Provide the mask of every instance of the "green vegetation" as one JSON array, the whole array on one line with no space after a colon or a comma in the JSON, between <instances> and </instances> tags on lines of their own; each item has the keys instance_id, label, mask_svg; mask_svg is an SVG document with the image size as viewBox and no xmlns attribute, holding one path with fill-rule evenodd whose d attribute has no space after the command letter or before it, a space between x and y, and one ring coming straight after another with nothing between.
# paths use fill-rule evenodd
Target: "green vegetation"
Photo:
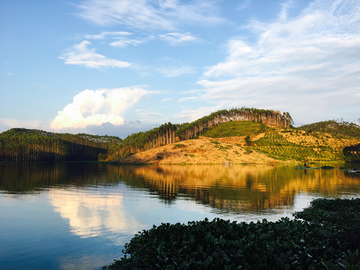
<instances>
[{"instance_id":1,"label":"green vegetation","mask_svg":"<svg viewBox=\"0 0 360 270\"><path fill-rule=\"evenodd\" d=\"M320 132L325 132L333 135L336 137L343 137L360 138L360 126L354 123L344 121L341 119L339 120L333 120L318 122L306 125L301 126L300 128L309 132L317 131Z\"/></svg>"},{"instance_id":2,"label":"green vegetation","mask_svg":"<svg viewBox=\"0 0 360 270\"><path fill-rule=\"evenodd\" d=\"M175 142L175 131L177 127L169 122L158 127L145 132L134 133L128 136L120 143L111 147L108 152L108 158L116 159L134 153L136 153L165 145L171 143Z\"/></svg>"},{"instance_id":3,"label":"green vegetation","mask_svg":"<svg viewBox=\"0 0 360 270\"><path fill-rule=\"evenodd\" d=\"M334 200L318 199L313 202L310 208L295 214L295 221L284 218L276 222L260 221L256 223L240 223L227 221L219 219L190 222L186 225L179 223L175 224L163 223L159 226L154 225L152 229L143 231L133 237L130 242L125 245L125 257L102 269L338 269L342 266L346 269L359 269L359 257L357 251L360 241L349 241L349 237L359 226L360 199L350 200ZM333 215L334 209L338 212L343 211L347 213L345 218L337 213ZM302 217L308 221L298 220Z\"/></svg>"},{"instance_id":4,"label":"green vegetation","mask_svg":"<svg viewBox=\"0 0 360 270\"><path fill-rule=\"evenodd\" d=\"M246 145L250 146L251 144L251 140L249 135L248 134L245 138L245 141Z\"/></svg>"},{"instance_id":5,"label":"green vegetation","mask_svg":"<svg viewBox=\"0 0 360 270\"><path fill-rule=\"evenodd\" d=\"M325 199L317 199L313 200L308 208L306 208L301 212L296 212L294 215L296 218L305 220L314 223L322 223L326 222L338 227L340 229L346 229L344 230L355 228L360 226L360 198L354 199L335 199L331 200ZM360 235L358 235L359 239L358 245L360 249Z\"/></svg>"},{"instance_id":6,"label":"green vegetation","mask_svg":"<svg viewBox=\"0 0 360 270\"><path fill-rule=\"evenodd\" d=\"M186 145L183 144L175 144L174 148L182 148Z\"/></svg>"},{"instance_id":7,"label":"green vegetation","mask_svg":"<svg viewBox=\"0 0 360 270\"><path fill-rule=\"evenodd\" d=\"M219 125L208 130L204 133L202 135L207 137L218 138L226 137L239 136L256 135L264 132L270 129L265 124L249 121L231 121L229 122L223 123Z\"/></svg>"},{"instance_id":8,"label":"green vegetation","mask_svg":"<svg viewBox=\"0 0 360 270\"><path fill-rule=\"evenodd\" d=\"M331 160L342 159L341 153L336 153L331 147L325 146L316 146L315 150L314 149L315 146L304 146L290 142L280 134L274 131L274 132L267 133L264 137L254 142L257 144L254 147L255 150L275 159L284 160L295 160L302 161L306 160L327 161Z\"/></svg>"},{"instance_id":9,"label":"green vegetation","mask_svg":"<svg viewBox=\"0 0 360 270\"><path fill-rule=\"evenodd\" d=\"M249 121L268 124L277 126L288 127L293 124L293 120L288 112L285 112L281 115L279 111L250 108L243 107L241 108L234 108L230 110L220 110L210 114L190 123L184 123L178 126L176 134L181 140L186 140L191 138L194 136L200 135L212 128L221 124L229 122L236 122ZM241 135L232 135L235 136L243 136Z\"/></svg>"},{"instance_id":10,"label":"green vegetation","mask_svg":"<svg viewBox=\"0 0 360 270\"><path fill-rule=\"evenodd\" d=\"M46 132L41 130L17 128L13 128L0 134L0 161L45 161L68 160L97 160L100 153L101 154L105 154L110 146L121 142L120 138L113 136L98 136L86 134L76 134L76 135L65 133L64 134L58 133Z\"/></svg>"},{"instance_id":11,"label":"green vegetation","mask_svg":"<svg viewBox=\"0 0 360 270\"><path fill-rule=\"evenodd\" d=\"M220 132L229 134L225 136L243 136L241 135L230 135L233 133L240 134L244 133L244 135L258 133L267 128L265 124L260 124L261 122L277 126L288 127L294 122L288 112L282 114L278 111L249 108L241 107L243 108L234 108L230 110L220 110L190 123L176 124L168 123L145 132L134 133L126 138L118 145L114 146L109 149L107 159L116 159L124 156L124 153L137 153L172 143L178 140L182 141L192 139L198 139L199 136L219 125L224 123L231 122L235 125L232 132L228 132L227 128L216 130L214 134ZM252 121L239 128L236 126L243 121Z\"/></svg>"},{"instance_id":12,"label":"green vegetation","mask_svg":"<svg viewBox=\"0 0 360 270\"><path fill-rule=\"evenodd\" d=\"M356 145L348 146L343 149L343 153L346 161L351 162L359 162L360 160L360 144L358 144Z\"/></svg>"}]
</instances>

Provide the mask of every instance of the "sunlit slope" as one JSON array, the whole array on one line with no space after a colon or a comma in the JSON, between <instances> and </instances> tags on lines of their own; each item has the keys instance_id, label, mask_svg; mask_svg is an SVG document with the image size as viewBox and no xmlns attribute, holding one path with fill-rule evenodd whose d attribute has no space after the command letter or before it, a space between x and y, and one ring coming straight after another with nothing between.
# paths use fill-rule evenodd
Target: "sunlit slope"
<instances>
[{"instance_id":1,"label":"sunlit slope","mask_svg":"<svg viewBox=\"0 0 360 270\"><path fill-rule=\"evenodd\" d=\"M329 120L327 121L323 121L305 125L301 126L300 129L310 132L323 132L328 133L334 136L339 138L343 137L354 138L360 138L360 126L354 123L348 122L341 120Z\"/></svg>"},{"instance_id":2,"label":"sunlit slope","mask_svg":"<svg viewBox=\"0 0 360 270\"><path fill-rule=\"evenodd\" d=\"M352 148L360 143L360 139L356 137L335 135L323 132L310 132L294 128L284 128L257 123L252 121L229 121L208 129L198 138L177 142L132 155L118 160L120 163L144 163L177 164L183 163L190 164L194 164L243 163L293 162L357 161L356 155L351 153ZM249 136L250 140L246 142L245 137Z\"/></svg>"},{"instance_id":3,"label":"sunlit slope","mask_svg":"<svg viewBox=\"0 0 360 270\"><path fill-rule=\"evenodd\" d=\"M206 132L219 125L229 122L248 122L261 123L278 127L290 127L293 121L289 113L287 112L280 113L279 111L242 107L240 108L233 108L229 110L220 110L198 119L190 123L174 124L170 123L166 123L160 126L144 132L139 132L128 136L120 143L110 148L106 156L101 156L98 160L106 160L122 158L173 143L181 141L185 141L198 138Z\"/></svg>"}]
</instances>

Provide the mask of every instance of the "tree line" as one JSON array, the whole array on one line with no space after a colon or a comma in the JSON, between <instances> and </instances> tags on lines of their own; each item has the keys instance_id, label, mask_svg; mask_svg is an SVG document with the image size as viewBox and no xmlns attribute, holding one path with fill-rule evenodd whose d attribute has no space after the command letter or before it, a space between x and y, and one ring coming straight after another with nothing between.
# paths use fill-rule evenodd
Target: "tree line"
<instances>
[{"instance_id":1,"label":"tree line","mask_svg":"<svg viewBox=\"0 0 360 270\"><path fill-rule=\"evenodd\" d=\"M41 130L18 128L14 128L0 134L0 161L14 162L31 161L51 161L74 160L97 160L99 154L105 154L112 145L122 142L120 138L113 136L99 136L80 133L75 135L67 133L62 134L43 131Z\"/></svg>"},{"instance_id":2,"label":"tree line","mask_svg":"<svg viewBox=\"0 0 360 270\"><path fill-rule=\"evenodd\" d=\"M202 134L213 127L226 122L233 121L252 121L282 127L289 127L293 124L293 120L288 112L281 113L279 111L243 107L241 108L235 108L228 110L220 110L190 123L176 124L168 123L145 132L134 133L123 140L120 144L112 146L109 150L107 156L103 155L99 158L103 160L109 158L114 159L141 152L172 143L176 141L182 141L194 138Z\"/></svg>"},{"instance_id":3,"label":"tree line","mask_svg":"<svg viewBox=\"0 0 360 270\"><path fill-rule=\"evenodd\" d=\"M301 126L300 128L309 132L317 131L318 132L324 132L329 133L336 136L345 136L349 137L360 138L360 125L358 125L354 123L345 121L341 118L340 119L324 121L314 123Z\"/></svg>"}]
</instances>

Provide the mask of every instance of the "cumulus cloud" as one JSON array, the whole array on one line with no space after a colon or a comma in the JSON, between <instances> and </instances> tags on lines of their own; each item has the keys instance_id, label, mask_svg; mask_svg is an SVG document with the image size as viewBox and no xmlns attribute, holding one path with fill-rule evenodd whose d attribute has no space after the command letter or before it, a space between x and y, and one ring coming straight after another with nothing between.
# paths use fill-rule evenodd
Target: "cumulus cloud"
<instances>
[{"instance_id":1,"label":"cumulus cloud","mask_svg":"<svg viewBox=\"0 0 360 270\"><path fill-rule=\"evenodd\" d=\"M54 130L86 128L88 126L100 126L105 123L109 123L116 126L123 125L124 123L124 119L121 115L126 109L140 101L148 92L144 89L132 87L134 88L123 88L94 90L85 90L74 97L73 102L69 104L61 111L59 111L57 116L52 121L50 127Z\"/></svg>"},{"instance_id":2,"label":"cumulus cloud","mask_svg":"<svg viewBox=\"0 0 360 270\"><path fill-rule=\"evenodd\" d=\"M105 56L95 53L95 49L90 49L86 47L92 43L86 40L78 44L77 44L67 50L67 52L61 55L59 58L65 61L65 64L75 65L79 65L84 66L88 68L109 68L107 67L116 68L121 68L130 67L131 65L130 63L116 60L107 58Z\"/></svg>"},{"instance_id":3,"label":"cumulus cloud","mask_svg":"<svg viewBox=\"0 0 360 270\"><path fill-rule=\"evenodd\" d=\"M135 1L129 0L83 0L79 7L80 11L79 16L100 25L124 24L133 28L142 29L165 29L172 30L177 28L180 23L214 24L222 23L226 21L217 14L216 2L208 0L204 1L191 1L185 4L175 0L139 0Z\"/></svg>"},{"instance_id":4,"label":"cumulus cloud","mask_svg":"<svg viewBox=\"0 0 360 270\"><path fill-rule=\"evenodd\" d=\"M86 238L99 236L105 234L112 240L114 245L124 245L129 237L128 235L136 233L145 226L127 214L122 204L123 196L119 194L108 194L105 196L99 192L94 191L90 194L88 194L71 190L61 190L52 190L49 194L50 203L54 206L56 212L60 213L61 217L68 221L69 226L72 233L82 238Z\"/></svg>"},{"instance_id":5,"label":"cumulus cloud","mask_svg":"<svg viewBox=\"0 0 360 270\"><path fill-rule=\"evenodd\" d=\"M166 41L171 45L175 46L176 45L180 45L185 43L199 41L199 39L189 33L184 34L180 33L168 33L166 34L162 34L158 35L160 39Z\"/></svg>"},{"instance_id":6,"label":"cumulus cloud","mask_svg":"<svg viewBox=\"0 0 360 270\"><path fill-rule=\"evenodd\" d=\"M230 39L226 44L228 55L224 61L208 68L204 73L198 84L204 87L205 93L202 98L206 100L220 102L227 107L238 106L251 106L284 110L291 112L299 120L305 122L322 120L336 117L341 108L347 108L348 113L346 117L351 118L360 113L358 105L360 101L359 93L360 57L360 2L347 0L315 0L295 18L290 18L288 12L290 4L284 4L277 20L270 23L262 23L258 21L253 21L246 27L258 37L253 43L240 37Z\"/></svg>"},{"instance_id":7,"label":"cumulus cloud","mask_svg":"<svg viewBox=\"0 0 360 270\"><path fill-rule=\"evenodd\" d=\"M132 33L123 31L118 31L112 32L104 31L99 34L95 35L85 35L85 38L88 39L97 39L95 40L105 39L107 35L108 36L125 36L132 35Z\"/></svg>"}]
</instances>

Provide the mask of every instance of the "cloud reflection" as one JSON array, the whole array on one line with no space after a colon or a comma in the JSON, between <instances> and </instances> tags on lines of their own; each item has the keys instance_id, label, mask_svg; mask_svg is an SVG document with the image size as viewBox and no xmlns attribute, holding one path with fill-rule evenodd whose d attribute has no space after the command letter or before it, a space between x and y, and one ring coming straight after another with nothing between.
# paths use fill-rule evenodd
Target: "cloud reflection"
<instances>
[{"instance_id":1,"label":"cloud reflection","mask_svg":"<svg viewBox=\"0 0 360 270\"><path fill-rule=\"evenodd\" d=\"M100 236L106 237L117 245L123 245L128 240L127 235L132 235L143 229L143 225L135 219L128 217L122 204L123 198L122 194L113 194L105 195L97 191L89 191L83 192L76 190L53 190L48 194L52 204L55 208L55 211L60 213L61 217L69 222L71 232L75 235L85 238Z\"/></svg>"}]
</instances>

